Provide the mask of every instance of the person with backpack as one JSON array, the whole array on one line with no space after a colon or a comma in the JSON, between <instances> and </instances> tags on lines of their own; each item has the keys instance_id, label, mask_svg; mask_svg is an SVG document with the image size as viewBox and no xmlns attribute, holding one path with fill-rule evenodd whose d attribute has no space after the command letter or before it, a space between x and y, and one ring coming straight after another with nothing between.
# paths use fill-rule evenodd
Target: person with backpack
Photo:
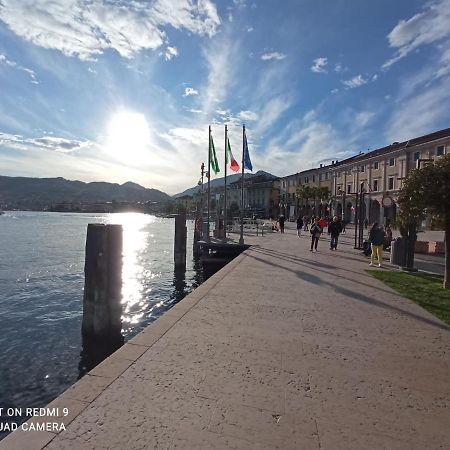
<instances>
[{"instance_id":1,"label":"person with backpack","mask_svg":"<svg viewBox=\"0 0 450 450\"><path fill-rule=\"evenodd\" d=\"M378 261L378 267L382 266L383 245L385 237L385 234L383 230L376 221L369 232L369 239L368 239L371 244L371 248L372 250L370 266L374 266L376 258Z\"/></svg>"},{"instance_id":2,"label":"person with backpack","mask_svg":"<svg viewBox=\"0 0 450 450\"><path fill-rule=\"evenodd\" d=\"M303 225L303 221L301 217L302 216L298 216L297 221L297 236L299 237L301 236L301 232Z\"/></svg>"},{"instance_id":3,"label":"person with backpack","mask_svg":"<svg viewBox=\"0 0 450 450\"><path fill-rule=\"evenodd\" d=\"M313 248L317 251L317 247L319 239L323 231L319 224L319 220L318 216L315 220L314 224L312 225L310 229L311 237L311 246L310 251L313 252Z\"/></svg>"},{"instance_id":4,"label":"person with backpack","mask_svg":"<svg viewBox=\"0 0 450 450\"><path fill-rule=\"evenodd\" d=\"M330 240L330 249L333 250L337 250L338 239L340 234L342 231L342 226L337 216L333 216L333 220L328 226L328 231L330 235L331 239Z\"/></svg>"}]
</instances>

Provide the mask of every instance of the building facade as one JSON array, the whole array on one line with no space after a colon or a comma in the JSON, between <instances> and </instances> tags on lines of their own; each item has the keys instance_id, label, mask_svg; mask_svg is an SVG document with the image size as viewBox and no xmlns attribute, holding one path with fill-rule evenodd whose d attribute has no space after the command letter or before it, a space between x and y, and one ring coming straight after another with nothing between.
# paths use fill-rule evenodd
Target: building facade
<instances>
[{"instance_id":1,"label":"building facade","mask_svg":"<svg viewBox=\"0 0 450 450\"><path fill-rule=\"evenodd\" d=\"M265 174L254 176L250 178L246 178L244 184L244 216L249 217L258 217L263 218L278 217L279 211L280 181L275 177ZM236 206L240 208L241 202L241 181L236 181L227 186L227 204L229 210L236 210Z\"/></svg>"},{"instance_id":2,"label":"building facade","mask_svg":"<svg viewBox=\"0 0 450 450\"><path fill-rule=\"evenodd\" d=\"M330 168L337 162L333 161L328 165L320 164L319 168L314 168L281 178L280 181L280 210L287 218L292 220L299 215L327 215L329 210L328 199L322 198L303 198L298 195L298 189L303 186L307 186L311 188L327 188L331 194L332 180Z\"/></svg>"},{"instance_id":3,"label":"building facade","mask_svg":"<svg viewBox=\"0 0 450 450\"><path fill-rule=\"evenodd\" d=\"M404 180L411 170L445 155L450 150L450 128L403 142L396 142L388 146L363 154L357 155L344 161L335 164L330 168L332 184L331 189L332 213L341 216L347 221L354 222L357 213L356 202L356 195L363 190L363 216L369 223L380 222L378 223L395 222L397 214L397 199Z\"/></svg>"}]
</instances>

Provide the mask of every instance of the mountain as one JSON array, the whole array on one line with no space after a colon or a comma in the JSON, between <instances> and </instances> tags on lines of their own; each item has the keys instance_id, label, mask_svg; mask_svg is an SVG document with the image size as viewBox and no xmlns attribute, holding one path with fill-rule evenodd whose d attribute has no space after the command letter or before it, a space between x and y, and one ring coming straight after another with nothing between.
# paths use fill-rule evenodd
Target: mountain
<instances>
[{"instance_id":1,"label":"mountain","mask_svg":"<svg viewBox=\"0 0 450 450\"><path fill-rule=\"evenodd\" d=\"M85 203L108 202L166 202L171 199L170 195L155 189L148 189L132 182L128 182L121 185L115 183L99 182L86 183L79 181L71 181L60 177L56 178L36 178L0 176L0 204L20 209L45 209L52 205L65 202L72 203Z\"/></svg>"},{"instance_id":2,"label":"mountain","mask_svg":"<svg viewBox=\"0 0 450 450\"><path fill-rule=\"evenodd\" d=\"M201 185L197 185L186 190L180 193L174 195L173 198L175 198L187 195L192 196L201 189ZM250 173L245 173L245 178L249 178L257 176L266 175L275 179L280 178L267 172L260 170L254 174ZM224 182L224 177L220 178L212 179L210 183L211 188L216 187L224 186L225 180ZM237 174L227 175L227 185L236 181L239 181L241 177L241 173L235 173ZM203 184L205 190L207 187L207 183Z\"/></svg>"}]
</instances>

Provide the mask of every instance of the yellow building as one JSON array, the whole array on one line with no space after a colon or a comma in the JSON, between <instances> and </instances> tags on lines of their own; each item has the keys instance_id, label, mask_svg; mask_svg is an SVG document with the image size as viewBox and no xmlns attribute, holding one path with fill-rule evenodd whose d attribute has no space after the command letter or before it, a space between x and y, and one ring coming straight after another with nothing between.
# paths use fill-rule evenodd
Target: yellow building
<instances>
[{"instance_id":1,"label":"yellow building","mask_svg":"<svg viewBox=\"0 0 450 450\"><path fill-rule=\"evenodd\" d=\"M401 188L403 181L411 170L429 161L444 156L450 147L450 128L402 142L395 142L388 146L363 154L357 155L335 164L330 167L332 186L332 213L341 216L348 221L354 222L356 207L356 192L364 191L363 216L370 223L379 222L396 221L398 192Z\"/></svg>"},{"instance_id":2,"label":"yellow building","mask_svg":"<svg viewBox=\"0 0 450 450\"><path fill-rule=\"evenodd\" d=\"M319 168L314 168L281 178L280 181L280 210L289 220L293 220L299 215L309 215L316 214L321 215L326 213L328 209L328 202L322 202L318 199L303 199L298 197L297 192L298 188L303 186L316 187L326 187L331 192L332 181L330 168L336 163L333 161L328 165L320 164Z\"/></svg>"}]
</instances>

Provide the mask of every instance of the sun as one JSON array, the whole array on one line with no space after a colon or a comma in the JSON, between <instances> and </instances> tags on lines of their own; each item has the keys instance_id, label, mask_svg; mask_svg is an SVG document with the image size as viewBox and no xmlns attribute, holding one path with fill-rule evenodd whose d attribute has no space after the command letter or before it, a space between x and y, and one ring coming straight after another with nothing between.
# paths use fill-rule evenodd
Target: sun
<instances>
[{"instance_id":1,"label":"sun","mask_svg":"<svg viewBox=\"0 0 450 450\"><path fill-rule=\"evenodd\" d=\"M106 148L109 153L116 158L122 160L126 160L132 162L143 162L148 156L148 148L150 141L150 128L144 115L140 113L125 111L120 111L113 115L108 125L106 144Z\"/></svg>"}]
</instances>

